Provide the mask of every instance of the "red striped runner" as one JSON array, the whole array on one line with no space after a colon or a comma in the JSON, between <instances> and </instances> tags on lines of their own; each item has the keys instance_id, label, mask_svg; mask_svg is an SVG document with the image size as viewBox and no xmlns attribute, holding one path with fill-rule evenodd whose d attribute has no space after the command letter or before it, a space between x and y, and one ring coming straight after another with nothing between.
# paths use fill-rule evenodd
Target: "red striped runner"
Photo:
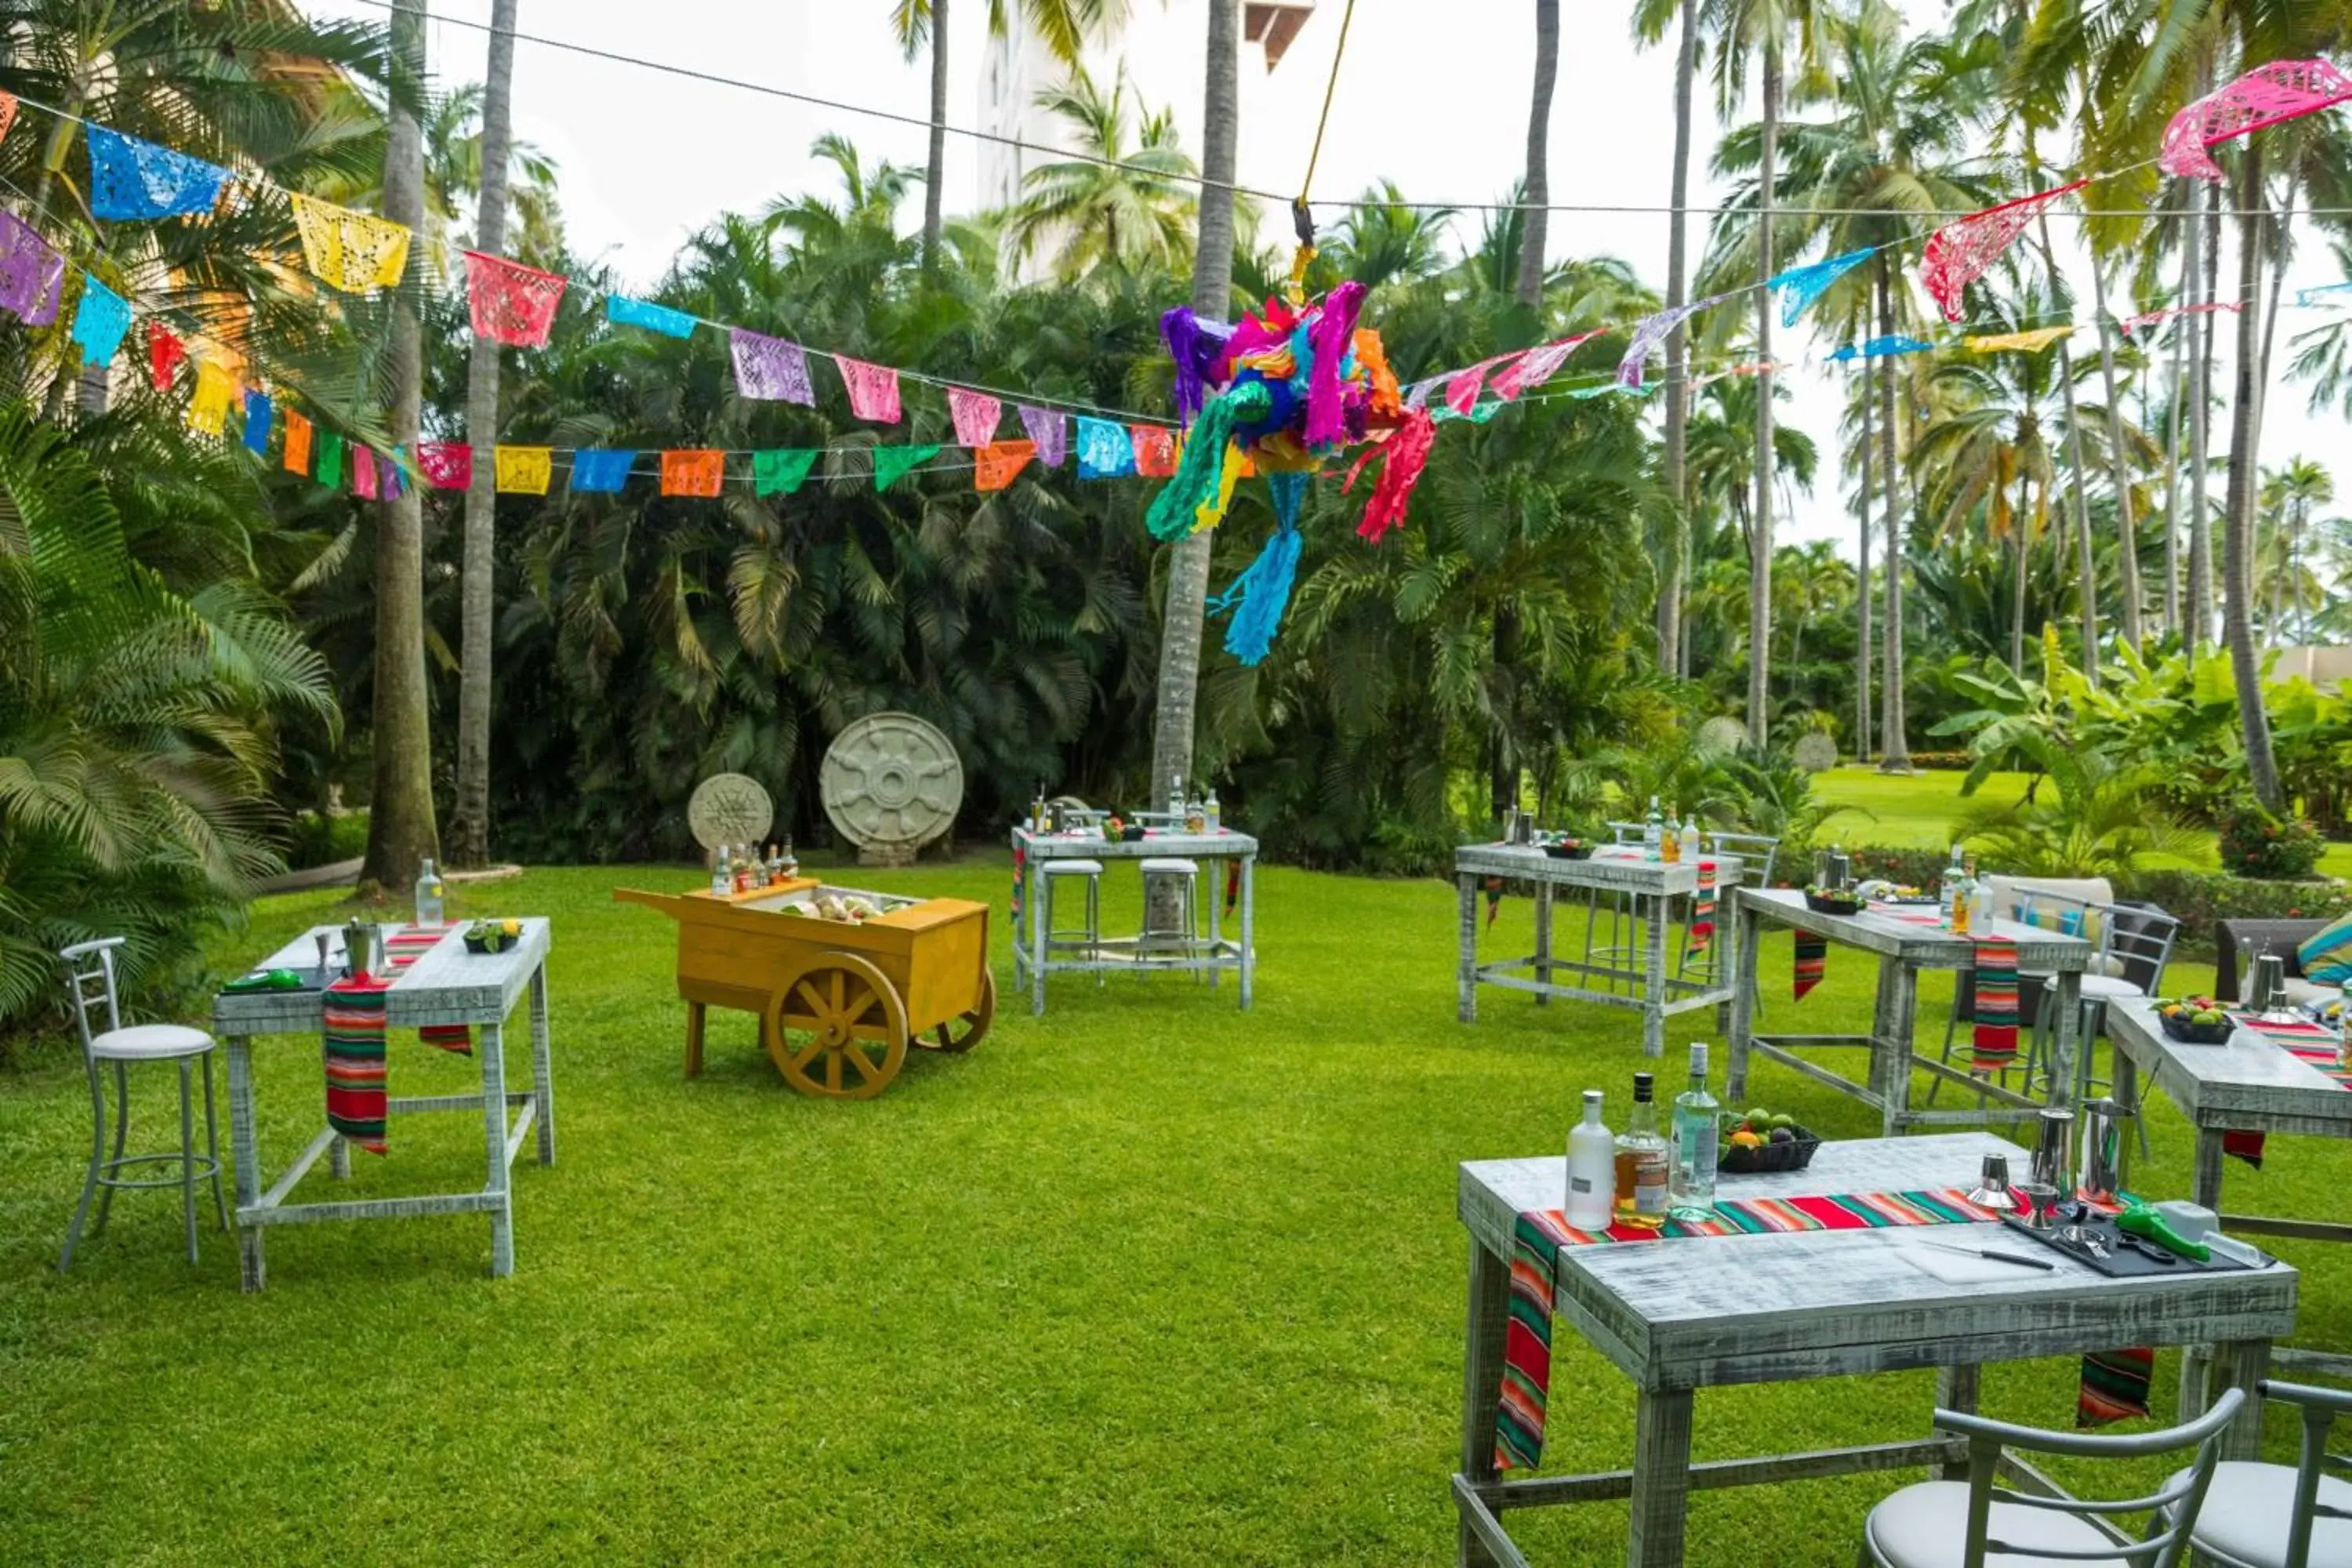
<instances>
[{"instance_id":1,"label":"red striped runner","mask_svg":"<svg viewBox=\"0 0 2352 1568\"><path fill-rule=\"evenodd\" d=\"M2233 1011L2230 1016L2235 1026L2255 1032L2347 1089L2352 1089L2352 1065L2341 1056L2341 1037L2324 1025L2310 1022L2265 1020L2258 1014ZM2263 1165L2265 1134L2257 1131L2225 1131L2223 1151L2258 1169Z\"/></svg>"},{"instance_id":2,"label":"red striped runner","mask_svg":"<svg viewBox=\"0 0 2352 1568\"><path fill-rule=\"evenodd\" d=\"M392 932L385 941L391 975L347 977L330 985L321 1001L326 1110L329 1124L349 1141L374 1153L387 1153L388 1096L385 1044L385 998L402 973L451 933L450 928L406 928ZM471 1055L471 1028L461 1024L420 1026L420 1037L441 1049Z\"/></svg>"}]
</instances>

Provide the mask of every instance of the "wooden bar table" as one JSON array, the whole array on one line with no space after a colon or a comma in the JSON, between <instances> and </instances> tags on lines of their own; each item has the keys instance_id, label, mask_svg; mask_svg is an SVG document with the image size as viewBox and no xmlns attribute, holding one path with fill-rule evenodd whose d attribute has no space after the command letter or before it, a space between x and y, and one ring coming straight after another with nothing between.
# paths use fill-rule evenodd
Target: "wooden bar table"
<instances>
[{"instance_id":1,"label":"wooden bar table","mask_svg":"<svg viewBox=\"0 0 2352 1568\"><path fill-rule=\"evenodd\" d=\"M1554 858L1538 847L1488 843L1457 847L1455 873L1459 896L1458 1021L1475 1021L1477 986L1481 984L1535 994L1540 1005L1554 997L1639 1010L1643 1014L1644 1055L1662 1056L1667 1017L1728 1002L1738 965L1727 948L1733 938L1729 897L1743 874L1738 856L1708 854L1700 859L1716 867L1718 909L1716 940L1718 948L1703 976L1693 979L1668 957L1667 942L1676 902L1689 903L1697 890L1699 863L1646 861L1638 847L1605 846L1583 860ZM1628 900L1638 939L1631 964L1617 960L1613 948L1594 963L1589 932L1583 959L1562 958L1552 951L1555 898L1563 888ZM1535 890L1536 951L1528 956L1478 962L1479 890L1492 876L1532 884ZM1554 978L1560 973L1577 977L1565 984ZM1607 989L1579 982L1605 981Z\"/></svg>"},{"instance_id":2,"label":"wooden bar table","mask_svg":"<svg viewBox=\"0 0 2352 1568\"><path fill-rule=\"evenodd\" d=\"M481 1082L478 1094L390 1099L389 1113L462 1111L482 1116L486 1180L480 1188L465 1192L333 1202L289 1203L292 1191L323 1153L336 1179L349 1175L349 1146L332 1128L322 1128L278 1178L264 1190L250 1055L255 1036L307 1037L310 1061L318 1062L322 1035L322 990L218 994L214 1003L214 1026L226 1047L243 1289L255 1292L266 1284L264 1238L268 1226L471 1213L490 1216L492 1276L507 1277L513 1269L510 1167L523 1142L535 1130L539 1163L554 1163L555 1142L545 962L552 941L548 919L523 919L520 937L499 953L472 954L456 925L398 975L385 994L386 1029L398 1032L435 1025L470 1025ZM502 1025L528 990L533 1079L529 1089L509 1091L506 1086ZM305 933L256 966L316 973L320 933L341 944L341 927L322 926ZM323 1079L313 1079L311 1091L323 1105Z\"/></svg>"},{"instance_id":3,"label":"wooden bar table","mask_svg":"<svg viewBox=\"0 0 2352 1568\"><path fill-rule=\"evenodd\" d=\"M1939 1407L1974 1411L1981 1363L2150 1345L2216 1342L2215 1371L2250 1393L2263 1373L2270 1342L2294 1327L2299 1277L2284 1262L2259 1270L2109 1278L2051 1249L2052 1272L2015 1268L2000 1279L1953 1285L1904 1258L1913 1238L1982 1237L1993 1227L1959 1226L1791 1232L1570 1247L1560 1249L1553 1310L1634 1384L1637 1400L1632 1467L1600 1474L1500 1479L1493 1462L1516 1215L1561 1205L1565 1162L1550 1157L1461 1164L1457 1213L1471 1235L1461 1470L1451 1483L1459 1515L1458 1564L1527 1563L1500 1521L1510 1509L1630 1499L1627 1563L1633 1568L1675 1568L1685 1562L1685 1509L1690 1491L1931 1466L1965 1479L1966 1442L1953 1434L1812 1452L1693 1464L1690 1458L1695 1391L1716 1385L1799 1381L1936 1366ZM1721 1197L1788 1197L1970 1186L1987 1152L2024 1169L2027 1152L1987 1132L1823 1143L1806 1172L1723 1179ZM1580 1392L1555 1356L1548 1425L1555 1438L1575 1427ZM2252 1399L2225 1440L2226 1458L2257 1457L2261 1406ZM2021 1489L2056 1489L2014 1458L2003 1467Z\"/></svg>"},{"instance_id":4,"label":"wooden bar table","mask_svg":"<svg viewBox=\"0 0 2352 1568\"><path fill-rule=\"evenodd\" d=\"M1972 970L1977 950L1974 939L1875 904L1853 916L1811 910L1800 890L1742 889L1732 900L1735 951L1740 973L1735 983L1727 1044L1727 1101L1748 1104L1747 1077L1751 1055L1763 1056L1880 1110L1883 1132L1892 1137L1913 1126L2025 1121L2044 1103L1915 1050L1918 977L1926 970ZM1872 1031L1866 1035L1757 1035L1753 1030L1760 938L1768 924L1819 935L1833 945L1872 954L1879 964ZM1996 918L1988 932L2015 942L2021 980L2021 1032L2026 1025L2023 976L2056 975L2051 1104L2063 1104L2079 1033L2081 978L2094 953L2093 943L2072 936ZM1936 1073L1991 1102L1967 1109L1914 1110L1909 1104L1914 1068ZM1796 1054L1819 1049L1861 1049L1869 1052L1867 1081L1858 1082Z\"/></svg>"},{"instance_id":5,"label":"wooden bar table","mask_svg":"<svg viewBox=\"0 0 2352 1568\"><path fill-rule=\"evenodd\" d=\"M2221 1204L2225 1136L2233 1131L2352 1140L2352 1090L2242 1023L2228 1041L2214 1046L2179 1042L2164 1034L2151 1002L2115 1000L2105 1005L2106 1025L2115 1047L2113 1096L2139 1114L2143 1076L2169 1099L2196 1129L2192 1201L2220 1215L2224 1232L2352 1243L2352 1225L2336 1220L2226 1214ZM2352 1376L2352 1356L2283 1347L2273 1354L2281 1365L2337 1376ZM2118 1175L2126 1173L2132 1138L2118 1142Z\"/></svg>"},{"instance_id":6,"label":"wooden bar table","mask_svg":"<svg viewBox=\"0 0 2352 1568\"><path fill-rule=\"evenodd\" d=\"M1198 832L1153 826L1139 840L1108 839L1096 831L1042 833L1016 824L1010 836L1021 869L1024 918L1014 922L1014 984L1031 990L1034 1015L1045 1012L1045 981L1047 973L1173 971L1208 973L1213 985L1225 970L1238 973L1239 1007L1247 1011L1254 998L1254 882L1258 844L1254 837L1224 827ZM1187 932L1181 949L1171 952L1141 937L1102 939L1085 958L1050 955L1044 895L1045 862L1055 859L1093 859L1107 863L1162 858L1205 861L1199 895L1207 904L1208 934L1204 944L1196 929ZM1227 859L1238 861L1237 940L1223 936L1221 867Z\"/></svg>"}]
</instances>

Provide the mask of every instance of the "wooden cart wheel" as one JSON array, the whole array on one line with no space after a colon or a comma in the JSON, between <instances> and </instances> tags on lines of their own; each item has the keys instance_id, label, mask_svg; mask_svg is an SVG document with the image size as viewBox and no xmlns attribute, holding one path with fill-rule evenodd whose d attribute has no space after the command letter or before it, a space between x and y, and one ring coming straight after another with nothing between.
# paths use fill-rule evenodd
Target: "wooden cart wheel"
<instances>
[{"instance_id":1,"label":"wooden cart wheel","mask_svg":"<svg viewBox=\"0 0 2352 1568\"><path fill-rule=\"evenodd\" d=\"M938 1026L931 1037L918 1037L915 1043L924 1048L956 1053L965 1052L976 1046L988 1034L996 1006L997 990L992 972L983 970L982 995L974 1008Z\"/></svg>"},{"instance_id":2,"label":"wooden cart wheel","mask_svg":"<svg viewBox=\"0 0 2352 1568\"><path fill-rule=\"evenodd\" d=\"M863 1099L877 1095L899 1071L909 1037L903 1001L892 983L872 963L852 952L821 953L785 983L772 999L764 1020L766 1047L782 1076L800 1092L821 1097Z\"/></svg>"}]
</instances>

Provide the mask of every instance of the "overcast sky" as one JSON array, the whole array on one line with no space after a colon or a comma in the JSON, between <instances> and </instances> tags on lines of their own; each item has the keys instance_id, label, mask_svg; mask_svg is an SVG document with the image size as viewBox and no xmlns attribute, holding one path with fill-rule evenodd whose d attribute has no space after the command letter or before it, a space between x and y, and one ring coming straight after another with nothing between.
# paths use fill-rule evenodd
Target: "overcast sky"
<instances>
[{"instance_id":1,"label":"overcast sky","mask_svg":"<svg viewBox=\"0 0 2352 1568\"><path fill-rule=\"evenodd\" d=\"M519 31L619 54L610 62L521 41L516 53L515 132L557 160L568 230L577 251L603 256L635 283L654 281L686 237L723 210L755 208L780 195L837 191L834 171L808 157L809 143L828 130L852 137L866 160L923 164L924 130L646 69L638 60L674 65L922 119L928 108L928 61L905 62L891 40L887 0L520 0ZM1346 196L1386 178L1412 200L1466 204L1501 199L1523 164L1531 62L1531 0L1359 0L1314 187L1317 196ZM1672 155L1672 55L1632 47L1623 4L1566 5L1550 149L1552 201L1601 207L1664 205ZM1341 0L1324 0L1271 77L1245 47L1239 174L1243 184L1287 193L1299 183L1337 37ZM1173 107L1187 146L1198 152L1200 0L1139 0L1123 46L1146 102ZM1550 257L1618 256L1662 288L1669 223L1662 213L1555 213ZM2273 463L2299 453L2341 467L2343 424L2307 418L2300 386L2276 389L2265 416L2264 456ZM967 0L950 8L951 121L978 124L984 2ZM1783 539L1832 538L1853 553L1832 458L1811 497L1796 497ZM1839 369L1793 371L1788 418L1830 450ZM485 33L437 19L428 40L433 71L445 85L481 78L488 41ZM945 190L950 212L972 207L980 184L977 143L951 135ZM1705 170L1715 142L1712 115L1701 115L1692 203L1717 198ZM2305 245L2289 284L2332 281L2322 246ZM383 17L369 0L307 0L314 16ZM487 22L490 0L433 0L436 17ZM1940 5L1914 3L1922 23L1940 15ZM1466 216L1458 236L1475 241L1478 219ZM1692 247L1704 244L1704 220L1691 219ZM2283 341L2300 323L2291 312L2279 324ZM1397 367L1403 376L1446 367Z\"/></svg>"}]
</instances>

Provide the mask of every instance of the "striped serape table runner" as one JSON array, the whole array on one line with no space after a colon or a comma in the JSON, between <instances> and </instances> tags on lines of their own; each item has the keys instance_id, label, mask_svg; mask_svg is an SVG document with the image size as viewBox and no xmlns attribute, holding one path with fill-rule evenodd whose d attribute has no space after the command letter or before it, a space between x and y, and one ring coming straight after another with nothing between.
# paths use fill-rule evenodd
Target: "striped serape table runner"
<instances>
[{"instance_id":1,"label":"striped serape table runner","mask_svg":"<svg viewBox=\"0 0 2352 1568\"><path fill-rule=\"evenodd\" d=\"M2229 1016L2237 1026L2252 1030L2288 1052L2347 1089L2352 1089L2352 1065L2341 1056L2341 1036L2325 1025L2311 1021L2271 1019L2252 1012L2233 1012ZM2263 1162L2265 1135L2259 1131L2231 1131L2224 1133L2224 1152L2259 1169Z\"/></svg>"},{"instance_id":2,"label":"striped serape table runner","mask_svg":"<svg viewBox=\"0 0 2352 1568\"><path fill-rule=\"evenodd\" d=\"M450 933L450 928L405 927L386 938L389 975L347 977L330 985L321 1001L326 1108L329 1125L349 1141L377 1154L388 1153L385 997L402 973ZM472 1054L472 1030L462 1024L421 1026L419 1036L428 1044L459 1054Z\"/></svg>"}]
</instances>

